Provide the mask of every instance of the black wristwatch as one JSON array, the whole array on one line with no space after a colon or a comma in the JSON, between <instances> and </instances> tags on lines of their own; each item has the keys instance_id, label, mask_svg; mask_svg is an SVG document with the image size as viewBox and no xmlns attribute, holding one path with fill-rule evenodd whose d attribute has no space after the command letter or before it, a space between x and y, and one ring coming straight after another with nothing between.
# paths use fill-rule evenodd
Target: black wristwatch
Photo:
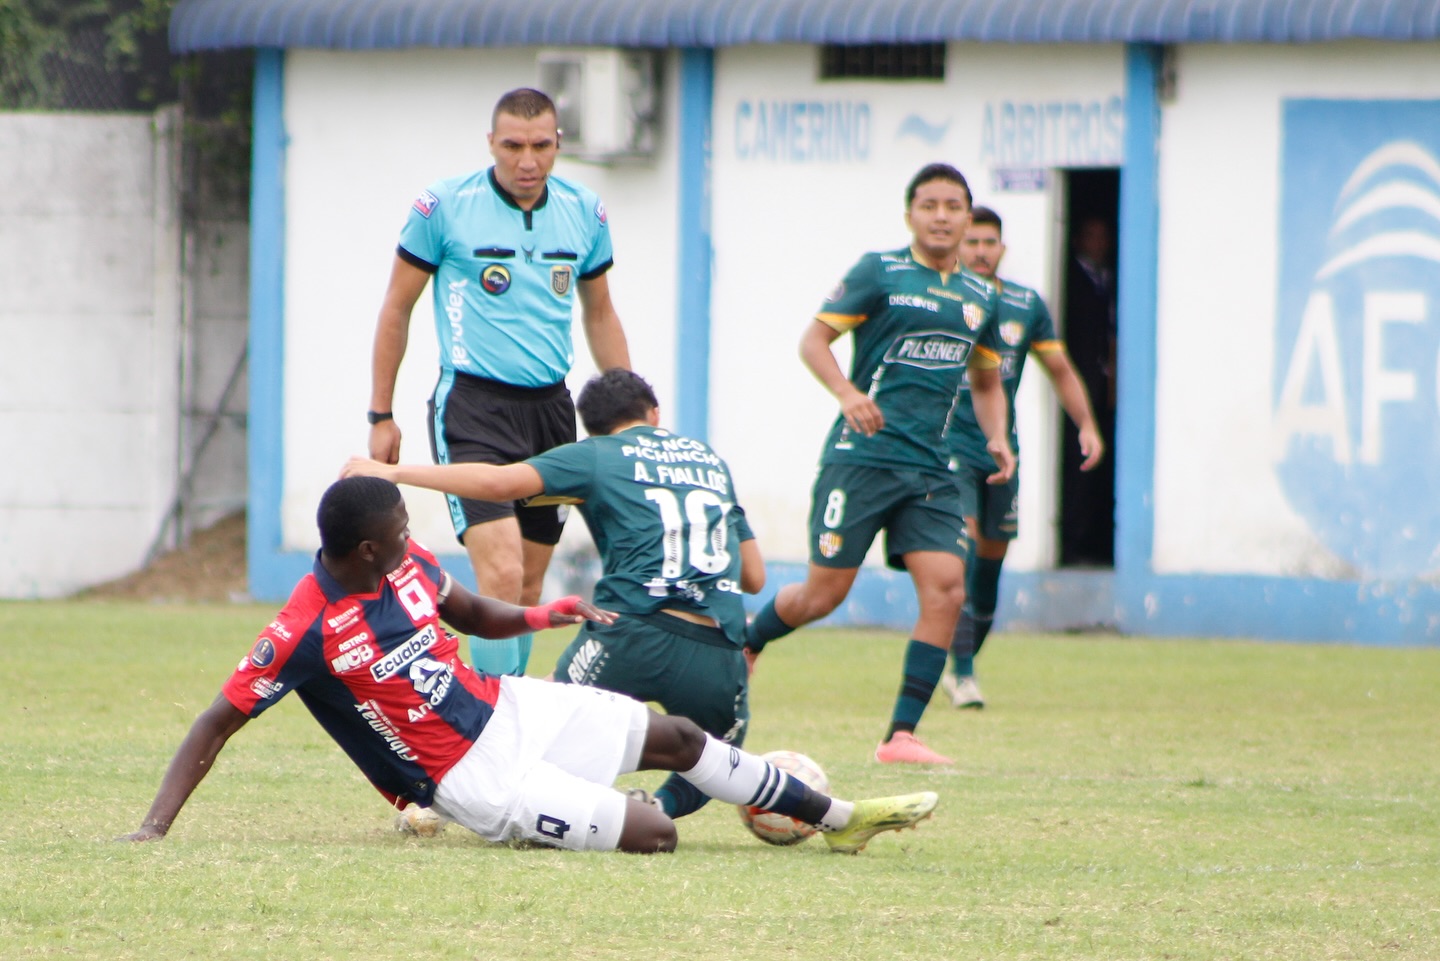
<instances>
[{"instance_id":1,"label":"black wristwatch","mask_svg":"<svg viewBox=\"0 0 1440 961\"><path fill-rule=\"evenodd\" d=\"M374 425L384 421L393 420L393 412L377 412L372 410L367 412L366 417L367 421L370 425Z\"/></svg>"}]
</instances>

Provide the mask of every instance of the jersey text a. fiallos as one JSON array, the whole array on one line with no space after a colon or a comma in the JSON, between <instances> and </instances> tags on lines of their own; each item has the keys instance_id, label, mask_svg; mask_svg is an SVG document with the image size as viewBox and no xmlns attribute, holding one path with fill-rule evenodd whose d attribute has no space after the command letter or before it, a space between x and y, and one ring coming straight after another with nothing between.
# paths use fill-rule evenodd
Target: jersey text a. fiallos
<instances>
[{"instance_id":1,"label":"jersey text a. fiallos","mask_svg":"<svg viewBox=\"0 0 1440 961\"><path fill-rule=\"evenodd\" d=\"M430 185L413 203L399 241L398 256L432 275L434 311L442 368L525 387L545 386L564 380L573 362L572 316L578 282L600 276L611 266L613 256L605 208L595 194L578 184L551 175L539 201L527 212L495 180L493 168Z\"/></svg>"},{"instance_id":2,"label":"jersey text a. fiallos","mask_svg":"<svg viewBox=\"0 0 1440 961\"><path fill-rule=\"evenodd\" d=\"M376 594L348 595L316 558L312 573L299 582L284 609L263 631L221 691L239 711L255 718L293 689L318 722L383 795L429 805L437 783L470 748L492 714L499 688L498 679L477 673L458 658L458 643L439 623L439 606L449 580L432 554L412 541L403 563L383 580Z\"/></svg>"},{"instance_id":3,"label":"jersey text a. fiallos","mask_svg":"<svg viewBox=\"0 0 1440 961\"><path fill-rule=\"evenodd\" d=\"M645 616L667 608L678 608L714 618L727 637L739 645L743 640L745 618L741 594L741 541L754 537L736 500L728 465L705 444L658 428L636 426L612 435L594 437L548 451L526 461L541 474L546 495L576 499L600 554L604 572L594 591L595 602L600 608Z\"/></svg>"},{"instance_id":4,"label":"jersey text a. fiallos","mask_svg":"<svg viewBox=\"0 0 1440 961\"><path fill-rule=\"evenodd\" d=\"M999 364L998 339L994 323L997 299L993 284L963 269L945 276L915 260L909 248L894 251L868 253L855 265L816 315L816 319L842 332L853 332L854 346L850 380L858 389L869 394L884 415L884 427L870 438L849 429L843 416L838 417L827 438L820 464L857 464L945 473L949 462L942 438L967 365L974 360L984 367Z\"/></svg>"},{"instance_id":5,"label":"jersey text a. fiallos","mask_svg":"<svg viewBox=\"0 0 1440 961\"><path fill-rule=\"evenodd\" d=\"M1002 280L997 322L1000 356L1000 372L1006 397L1011 430L1010 439L1012 449L1018 457L1019 447L1014 410L1014 402L1028 353L1042 354L1063 350L1064 344L1056 335L1052 318L1044 301L1033 289ZM951 454L962 462L984 470L994 469L995 461L987 450L985 436L976 419L967 378L963 383L959 401L956 405L947 439Z\"/></svg>"}]
</instances>

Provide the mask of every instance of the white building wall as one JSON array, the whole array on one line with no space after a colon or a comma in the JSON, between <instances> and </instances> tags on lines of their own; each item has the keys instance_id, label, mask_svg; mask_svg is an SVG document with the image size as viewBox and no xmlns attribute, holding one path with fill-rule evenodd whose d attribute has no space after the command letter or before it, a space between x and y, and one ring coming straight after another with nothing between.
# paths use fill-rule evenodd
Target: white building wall
<instances>
[{"instance_id":1,"label":"white building wall","mask_svg":"<svg viewBox=\"0 0 1440 961\"><path fill-rule=\"evenodd\" d=\"M486 139L493 105L504 92L538 82L535 49L392 52L291 51L285 65L286 188L286 338L283 538L286 549L310 550L316 543L314 507L348 456L366 452L372 338L401 227L414 196L435 180L491 165ZM612 297L628 333L633 366L652 380L663 406L675 397L676 190L674 81L666 79L665 127L654 162L609 167L563 157L555 172L595 189L607 206L616 265L609 275ZM412 317L410 340L397 387L394 412L403 433L403 459L429 460L425 407L439 370L429 287ZM407 498L415 536L442 552L458 551L441 495L412 492ZM576 321L576 367L568 381L574 390L595 371ZM567 539L587 537L579 523L568 525Z\"/></svg>"},{"instance_id":2,"label":"white building wall","mask_svg":"<svg viewBox=\"0 0 1440 961\"><path fill-rule=\"evenodd\" d=\"M711 414L715 446L729 459L749 515L769 559L804 561L809 490L824 436L838 408L798 360L798 339L829 291L864 251L906 246L910 238L903 219L905 186L919 168L933 161L950 162L966 174L977 202L996 208L1004 220L1009 253L1001 274L1041 291L1052 303L1058 288L1054 226L1056 178L1045 189L997 190L999 171L1032 168L1117 166L1123 137L1123 49L1118 46L1056 48L952 44L946 81L818 81L818 49L810 46L733 48L718 52L714 120L715 267ZM1024 466L1022 535L1011 554L1013 568L1032 567L1053 557L1056 474L1053 395L1042 373L1029 374L1018 402ZM848 340L837 349L848 363Z\"/></svg>"},{"instance_id":3,"label":"white building wall","mask_svg":"<svg viewBox=\"0 0 1440 961\"><path fill-rule=\"evenodd\" d=\"M1314 531L1324 520L1302 517L1284 491L1275 467L1285 452L1277 444L1275 371L1289 366L1288 345L1277 345L1277 305L1283 244L1300 240L1281 236L1282 115L1287 99L1440 100L1440 49L1434 44L1352 43L1318 46L1185 46L1177 57L1177 95L1162 109L1154 567L1164 573L1242 573L1343 579L1367 574L1321 543ZM1435 424L1434 350L1406 358L1403 346L1374 361L1371 380L1390 375L1402 378L1401 396L1382 403L1384 419L1412 405L1428 408L1428 423ZM1434 436L1404 435L1389 419L1380 421L1386 444L1419 447L1432 467L1440 461ZM1440 535L1423 517L1434 496L1417 473L1410 481L1418 536ZM1366 386L1363 376L1344 383L1345 406L1358 412ZM1350 509L1338 496L1364 482L1354 475L1333 489L1335 515ZM1343 339L1344 370L1365 345ZM1392 132L1398 141L1435 133L1400 126ZM1433 299L1425 323L1432 341L1440 316ZM1432 200L1430 234L1440 236L1440 207ZM1318 194L1305 202L1330 208L1336 198ZM1341 144L1355 132L1336 126L1332 143ZM1358 415L1347 426L1356 444L1363 426ZM1317 474L1309 482L1324 499L1327 480ZM1378 495L1368 507L1382 507Z\"/></svg>"}]
</instances>

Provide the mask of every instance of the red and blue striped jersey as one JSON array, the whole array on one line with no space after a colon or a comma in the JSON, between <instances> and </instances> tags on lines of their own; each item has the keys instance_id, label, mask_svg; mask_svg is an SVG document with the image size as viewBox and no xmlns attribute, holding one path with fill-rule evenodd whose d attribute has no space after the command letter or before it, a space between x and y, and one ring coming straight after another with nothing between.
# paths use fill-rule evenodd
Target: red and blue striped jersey
<instances>
[{"instance_id":1,"label":"red and blue striped jersey","mask_svg":"<svg viewBox=\"0 0 1440 961\"><path fill-rule=\"evenodd\" d=\"M265 628L221 691L237 709L254 718L294 689L313 716L381 793L390 799L429 804L439 781L466 753L492 715L500 680L476 671L458 657L458 643L440 624L439 606L449 587L449 577L430 552L411 540L404 560L372 594L347 594L316 557L312 572L299 582L281 613Z\"/></svg>"}]
</instances>

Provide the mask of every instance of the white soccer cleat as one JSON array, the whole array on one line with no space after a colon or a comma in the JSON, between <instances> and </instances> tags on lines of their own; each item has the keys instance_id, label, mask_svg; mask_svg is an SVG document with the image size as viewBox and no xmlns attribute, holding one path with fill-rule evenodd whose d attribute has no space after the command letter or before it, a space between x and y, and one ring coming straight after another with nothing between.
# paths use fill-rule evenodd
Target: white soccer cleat
<instances>
[{"instance_id":1,"label":"white soccer cleat","mask_svg":"<svg viewBox=\"0 0 1440 961\"><path fill-rule=\"evenodd\" d=\"M953 707L960 709L979 709L985 707L985 701L978 683L972 674L957 678L953 673L947 671L942 677L941 686L949 697Z\"/></svg>"}]
</instances>

